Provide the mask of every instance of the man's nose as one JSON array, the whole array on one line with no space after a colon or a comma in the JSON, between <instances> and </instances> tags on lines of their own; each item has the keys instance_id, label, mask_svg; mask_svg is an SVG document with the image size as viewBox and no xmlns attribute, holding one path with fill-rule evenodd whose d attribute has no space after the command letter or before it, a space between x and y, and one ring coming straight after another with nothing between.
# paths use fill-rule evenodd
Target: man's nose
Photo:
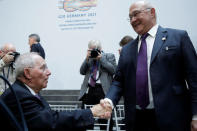
<instances>
[{"instance_id":1,"label":"man's nose","mask_svg":"<svg viewBox=\"0 0 197 131\"><path fill-rule=\"evenodd\" d=\"M51 72L48 68L47 71L47 76L51 75Z\"/></svg>"},{"instance_id":2,"label":"man's nose","mask_svg":"<svg viewBox=\"0 0 197 131\"><path fill-rule=\"evenodd\" d=\"M136 17L132 17L132 19L130 21L131 24L136 21Z\"/></svg>"}]
</instances>

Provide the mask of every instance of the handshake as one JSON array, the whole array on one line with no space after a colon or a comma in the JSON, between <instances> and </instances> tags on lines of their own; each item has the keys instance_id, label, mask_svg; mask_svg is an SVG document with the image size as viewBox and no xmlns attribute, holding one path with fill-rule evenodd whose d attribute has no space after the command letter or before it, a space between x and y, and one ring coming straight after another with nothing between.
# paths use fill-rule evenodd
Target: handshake
<instances>
[{"instance_id":1,"label":"handshake","mask_svg":"<svg viewBox=\"0 0 197 131\"><path fill-rule=\"evenodd\" d=\"M90 108L94 117L98 117L104 119L109 119L111 116L112 111L112 107L110 103L106 100L102 99L100 102L100 104L95 105L91 108Z\"/></svg>"}]
</instances>

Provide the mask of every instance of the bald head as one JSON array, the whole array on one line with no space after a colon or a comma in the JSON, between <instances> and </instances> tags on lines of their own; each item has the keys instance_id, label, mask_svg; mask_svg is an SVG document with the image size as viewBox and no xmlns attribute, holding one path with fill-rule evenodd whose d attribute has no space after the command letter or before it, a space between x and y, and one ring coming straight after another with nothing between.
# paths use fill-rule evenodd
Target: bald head
<instances>
[{"instance_id":1,"label":"bald head","mask_svg":"<svg viewBox=\"0 0 197 131\"><path fill-rule=\"evenodd\" d=\"M136 33L139 33L137 34L142 35L146 33L155 25L156 25L156 13L155 8L151 5L152 4L146 1L138 1L134 3L130 6L129 14L130 22L132 26Z\"/></svg>"},{"instance_id":2,"label":"bald head","mask_svg":"<svg viewBox=\"0 0 197 131\"><path fill-rule=\"evenodd\" d=\"M10 43L7 43L3 45L1 49L4 53L12 52L16 52L16 49L14 45Z\"/></svg>"},{"instance_id":3,"label":"bald head","mask_svg":"<svg viewBox=\"0 0 197 131\"><path fill-rule=\"evenodd\" d=\"M143 1L138 1L134 2L131 6L135 6L133 5L138 6L139 6L143 8L154 8L150 2L146 1L141 0Z\"/></svg>"}]
</instances>

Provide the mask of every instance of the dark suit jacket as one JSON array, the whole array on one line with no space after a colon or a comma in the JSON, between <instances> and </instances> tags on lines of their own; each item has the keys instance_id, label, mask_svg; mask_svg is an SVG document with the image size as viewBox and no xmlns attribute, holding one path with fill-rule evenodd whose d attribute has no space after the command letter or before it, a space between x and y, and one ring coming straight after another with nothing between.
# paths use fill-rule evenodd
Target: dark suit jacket
<instances>
[{"instance_id":1,"label":"dark suit jacket","mask_svg":"<svg viewBox=\"0 0 197 131\"><path fill-rule=\"evenodd\" d=\"M36 52L41 56L42 56L44 60L45 58L45 52L43 48L40 43L36 43L38 44L33 44L31 47L30 53L31 52Z\"/></svg>"},{"instance_id":2,"label":"dark suit jacket","mask_svg":"<svg viewBox=\"0 0 197 131\"><path fill-rule=\"evenodd\" d=\"M39 130L46 131L50 131L52 130L63 131L79 130L93 125L94 123L93 115L89 109L85 110L81 110L70 112L62 111L64 112L58 112L52 111L48 104L43 98L39 99L33 95L31 93L28 89L22 82L18 81L16 81L13 85L13 87L18 97L22 107L28 127L30 131L35 131ZM1 97L5 102L18 119L20 121L16 103L14 96L8 88Z\"/></svg>"},{"instance_id":3,"label":"dark suit jacket","mask_svg":"<svg viewBox=\"0 0 197 131\"><path fill-rule=\"evenodd\" d=\"M171 29L167 28L163 28L159 26L156 36L152 52L150 67L150 75L153 97L154 105L158 124L160 128L160 131L190 131L190 124L192 115L197 114L197 56L195 50L189 37L186 31ZM138 48L138 38L132 42L125 46L122 50L119 60L119 62L115 77L111 87L106 97L111 99L115 105L116 105L122 95L123 95L125 104L126 126L127 131L132 131L135 116L136 100L136 71Z\"/></svg>"},{"instance_id":4,"label":"dark suit jacket","mask_svg":"<svg viewBox=\"0 0 197 131\"><path fill-rule=\"evenodd\" d=\"M6 105L2 100L0 97L0 117L1 115L0 120L0 125L1 129L5 129L11 131L22 131L22 128L20 124L17 120L14 115L9 109Z\"/></svg>"}]
</instances>

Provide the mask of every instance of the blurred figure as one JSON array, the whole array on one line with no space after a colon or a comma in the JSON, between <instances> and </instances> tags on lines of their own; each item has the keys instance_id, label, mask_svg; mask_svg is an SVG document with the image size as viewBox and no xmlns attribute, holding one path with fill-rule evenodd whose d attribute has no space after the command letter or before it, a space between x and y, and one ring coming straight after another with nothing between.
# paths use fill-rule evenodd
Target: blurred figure
<instances>
[{"instance_id":1,"label":"blurred figure","mask_svg":"<svg viewBox=\"0 0 197 131\"><path fill-rule=\"evenodd\" d=\"M14 63L14 57L13 53L16 52L16 49L13 44L9 43L7 43L3 45L0 50L0 75L1 75L8 79L8 81L12 84L15 80L15 75L14 66L13 61ZM2 94L6 88L7 87L8 87L2 79L0 79L0 94Z\"/></svg>"},{"instance_id":2,"label":"blurred figure","mask_svg":"<svg viewBox=\"0 0 197 131\"><path fill-rule=\"evenodd\" d=\"M40 38L38 34L32 34L30 35L29 36L29 42L30 48L30 52L36 52L41 56L42 56L44 60L45 58L45 52L43 48L40 43Z\"/></svg>"},{"instance_id":3,"label":"blurred figure","mask_svg":"<svg viewBox=\"0 0 197 131\"><path fill-rule=\"evenodd\" d=\"M126 35L128 36L124 36L119 43L119 44L121 48L117 51L119 51L119 55L120 54L123 46L127 44L133 40L134 40L133 37Z\"/></svg>"},{"instance_id":4,"label":"blurred figure","mask_svg":"<svg viewBox=\"0 0 197 131\"><path fill-rule=\"evenodd\" d=\"M47 87L48 79L51 74L44 59L36 53L26 53L19 56L16 61L16 80L12 86L16 93L21 104L21 105L29 131L66 131L64 130L73 131L79 131L94 124L94 120L93 116L96 117L102 117L105 113L102 108L99 104L94 106L90 109L82 110L78 110L70 112L65 111L59 112L53 111L50 107L46 100L41 96L39 92L43 89ZM21 122L20 115L18 111L15 95L11 91L9 87L2 95L1 98L15 115L17 119Z\"/></svg>"},{"instance_id":5,"label":"blurred figure","mask_svg":"<svg viewBox=\"0 0 197 131\"><path fill-rule=\"evenodd\" d=\"M104 98L106 93L108 90L112 81L112 76L114 75L116 67L116 62L114 54L108 53L104 53L102 50L101 44L100 41L96 40L91 40L88 45L87 55L86 58L82 64L80 70L80 74L85 76L81 89L79 97L79 100L83 101L82 102L82 109L84 106L84 104L91 105L98 104L100 101L100 99Z\"/></svg>"}]
</instances>

